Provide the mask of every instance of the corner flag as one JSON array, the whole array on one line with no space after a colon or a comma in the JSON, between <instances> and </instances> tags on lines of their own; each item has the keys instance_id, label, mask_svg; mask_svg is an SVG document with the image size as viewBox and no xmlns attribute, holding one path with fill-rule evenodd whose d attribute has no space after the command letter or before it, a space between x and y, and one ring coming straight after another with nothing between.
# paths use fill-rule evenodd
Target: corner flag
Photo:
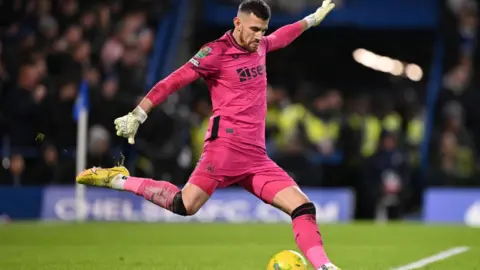
<instances>
[{"instance_id":1,"label":"corner flag","mask_svg":"<svg viewBox=\"0 0 480 270\"><path fill-rule=\"evenodd\" d=\"M79 90L75 104L73 108L73 117L75 121L78 121L80 114L83 108L84 109L88 112L90 108L89 93L88 84L86 81L82 81L80 85Z\"/></svg>"},{"instance_id":2,"label":"corner flag","mask_svg":"<svg viewBox=\"0 0 480 270\"><path fill-rule=\"evenodd\" d=\"M87 160L87 145L88 123L88 114L90 107L88 85L86 81L82 81L79 87L79 90L76 101L73 108L73 117L77 123L77 134L76 157L76 169L77 175L86 168ZM81 222L85 220L87 210L85 204L86 190L85 186L76 183L76 209L77 221Z\"/></svg>"}]
</instances>

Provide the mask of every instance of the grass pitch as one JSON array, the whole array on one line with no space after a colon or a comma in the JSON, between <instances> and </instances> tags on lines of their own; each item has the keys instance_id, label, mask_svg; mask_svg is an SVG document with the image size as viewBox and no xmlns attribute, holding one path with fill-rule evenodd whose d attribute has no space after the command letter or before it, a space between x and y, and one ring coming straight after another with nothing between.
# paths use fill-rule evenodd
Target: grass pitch
<instances>
[{"instance_id":1,"label":"grass pitch","mask_svg":"<svg viewBox=\"0 0 480 270\"><path fill-rule=\"evenodd\" d=\"M269 259L275 253L285 249L297 250L289 224L203 224L196 223L178 224L144 223L89 223L81 224L59 223L12 223L7 225L0 225L0 270L9 270L139 270L248 270L265 269ZM380 225L355 223L346 225L322 225L321 230L330 258L344 270L387 270L410 263L457 246L467 246L471 249L466 252L429 265L421 269L460 269L471 270L480 269L480 229L455 226L431 226L416 224L396 224Z\"/></svg>"}]
</instances>

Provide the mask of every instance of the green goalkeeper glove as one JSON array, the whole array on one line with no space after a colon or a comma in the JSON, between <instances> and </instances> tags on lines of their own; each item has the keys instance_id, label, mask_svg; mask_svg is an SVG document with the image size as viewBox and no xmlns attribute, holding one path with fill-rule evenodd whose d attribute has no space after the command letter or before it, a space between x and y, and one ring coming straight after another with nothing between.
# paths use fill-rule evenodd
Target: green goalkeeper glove
<instances>
[{"instance_id":1,"label":"green goalkeeper glove","mask_svg":"<svg viewBox=\"0 0 480 270\"><path fill-rule=\"evenodd\" d=\"M306 20L309 27L309 28L313 26L318 26L324 19L330 11L334 9L335 5L334 3L331 3L331 0L324 0L321 7L316 10L316 12L304 18L305 22Z\"/></svg>"},{"instance_id":2,"label":"green goalkeeper glove","mask_svg":"<svg viewBox=\"0 0 480 270\"><path fill-rule=\"evenodd\" d=\"M117 136L121 136L125 138L128 138L128 142L133 145L135 143L135 139L134 139L140 124L144 123L147 118L147 115L145 111L139 107L137 107L131 112L124 116L118 118L114 120L115 127L117 132L116 131Z\"/></svg>"}]
</instances>

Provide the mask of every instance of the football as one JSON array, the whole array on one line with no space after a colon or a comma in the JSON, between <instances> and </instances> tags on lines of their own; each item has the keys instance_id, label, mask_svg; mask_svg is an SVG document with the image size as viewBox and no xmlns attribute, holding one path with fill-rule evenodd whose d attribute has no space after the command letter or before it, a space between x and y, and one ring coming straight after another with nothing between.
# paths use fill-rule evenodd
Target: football
<instances>
[{"instance_id":1,"label":"football","mask_svg":"<svg viewBox=\"0 0 480 270\"><path fill-rule=\"evenodd\" d=\"M307 270L308 266L307 262L303 256L299 253L295 251L289 250L284 250L274 255L268 263L267 270Z\"/></svg>"}]
</instances>

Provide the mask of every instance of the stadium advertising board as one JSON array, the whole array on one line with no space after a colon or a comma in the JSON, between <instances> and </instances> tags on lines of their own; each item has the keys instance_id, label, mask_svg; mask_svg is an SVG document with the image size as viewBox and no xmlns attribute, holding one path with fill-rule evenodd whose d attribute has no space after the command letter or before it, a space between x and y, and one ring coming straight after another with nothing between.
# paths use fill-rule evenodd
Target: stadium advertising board
<instances>
[{"instance_id":1,"label":"stadium advertising board","mask_svg":"<svg viewBox=\"0 0 480 270\"><path fill-rule=\"evenodd\" d=\"M130 193L104 189L88 188L81 209L84 220L109 221L135 221L158 222L226 222L230 223L249 222L261 222L270 223L291 221L289 216L257 199L257 198L241 189L226 189L218 190L201 210L195 215L191 217L181 217L164 210L143 198ZM352 191L344 189L334 189L324 190L308 189L304 191L317 206L317 220L322 223L348 222L352 219L354 201ZM41 218L45 220L75 220L77 215L76 208L75 189L67 187L50 187L45 189L42 207Z\"/></svg>"},{"instance_id":2,"label":"stadium advertising board","mask_svg":"<svg viewBox=\"0 0 480 270\"><path fill-rule=\"evenodd\" d=\"M425 194L424 221L428 223L454 223L465 224L471 226L480 227L480 189L456 189L436 188L427 190Z\"/></svg>"}]
</instances>

